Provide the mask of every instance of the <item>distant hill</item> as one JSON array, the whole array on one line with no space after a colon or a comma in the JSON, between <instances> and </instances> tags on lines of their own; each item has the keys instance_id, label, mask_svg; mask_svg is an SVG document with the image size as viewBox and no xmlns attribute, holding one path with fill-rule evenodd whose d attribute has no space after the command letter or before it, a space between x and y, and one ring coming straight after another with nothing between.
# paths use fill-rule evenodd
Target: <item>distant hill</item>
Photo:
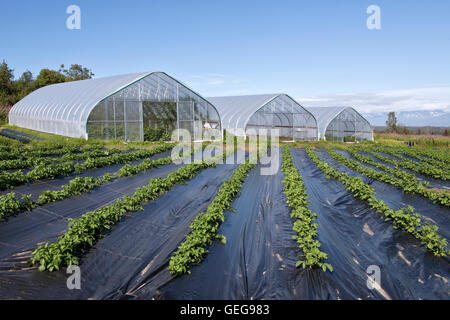
<instances>
[{"instance_id":1,"label":"distant hill","mask_svg":"<svg viewBox=\"0 0 450 320\"><path fill-rule=\"evenodd\" d=\"M443 110L420 110L416 111L403 111L395 112L398 122L398 124L410 127L423 127L427 126L440 127L450 127L450 113ZM360 113L374 126L384 126L388 116L388 112L376 112L372 113Z\"/></svg>"}]
</instances>

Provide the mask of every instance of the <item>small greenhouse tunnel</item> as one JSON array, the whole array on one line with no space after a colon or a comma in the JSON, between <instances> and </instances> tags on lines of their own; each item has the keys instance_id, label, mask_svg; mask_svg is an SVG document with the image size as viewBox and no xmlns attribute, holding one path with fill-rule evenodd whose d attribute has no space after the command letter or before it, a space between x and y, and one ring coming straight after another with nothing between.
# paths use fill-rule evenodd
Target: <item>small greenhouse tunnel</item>
<instances>
[{"instance_id":1,"label":"small greenhouse tunnel","mask_svg":"<svg viewBox=\"0 0 450 320\"><path fill-rule=\"evenodd\" d=\"M263 130L269 134L271 129L278 129L280 138L284 140L294 141L301 140L317 140L318 134L318 130L316 120L313 115L292 98L285 94L269 94L265 95L258 95L219 97L208 98L214 105L221 115L223 128L237 135L262 134Z\"/></svg>"},{"instance_id":2,"label":"small greenhouse tunnel","mask_svg":"<svg viewBox=\"0 0 450 320\"><path fill-rule=\"evenodd\" d=\"M354 141L373 140L373 130L369 122L360 114L354 109L350 107L311 107L313 108L306 108L314 115L318 122L320 139L324 139L328 141L334 141L347 142Z\"/></svg>"}]
</instances>

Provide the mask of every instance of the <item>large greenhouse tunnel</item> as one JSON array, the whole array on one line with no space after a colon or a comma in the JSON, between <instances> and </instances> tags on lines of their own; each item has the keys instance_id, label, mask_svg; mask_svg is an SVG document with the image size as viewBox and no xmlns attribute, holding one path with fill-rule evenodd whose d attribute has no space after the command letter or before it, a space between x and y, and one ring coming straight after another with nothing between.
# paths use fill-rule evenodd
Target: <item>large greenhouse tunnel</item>
<instances>
[{"instance_id":1,"label":"large greenhouse tunnel","mask_svg":"<svg viewBox=\"0 0 450 320\"><path fill-rule=\"evenodd\" d=\"M285 94L269 94L265 95L251 95L243 96L213 97L208 99L218 110L221 116L223 129L231 132L237 135L251 134L251 132L258 134L262 133L261 129L263 129L269 134L271 129L278 129L281 139L292 141L293 140L317 140L318 136L317 122L313 115L292 98Z\"/></svg>"},{"instance_id":2,"label":"large greenhouse tunnel","mask_svg":"<svg viewBox=\"0 0 450 320\"><path fill-rule=\"evenodd\" d=\"M213 105L202 97L181 83L163 72L147 72L63 83L47 86L39 89L30 94L16 104L11 110L9 118L10 124L29 129L76 138L95 139L118 139L128 141L142 141L144 137L144 131L145 127L158 128L164 128L171 132L175 129L186 129L190 134L192 140L200 141L206 137L217 136L212 130L221 131L221 123L219 114Z\"/></svg>"},{"instance_id":3,"label":"large greenhouse tunnel","mask_svg":"<svg viewBox=\"0 0 450 320\"><path fill-rule=\"evenodd\" d=\"M351 141L373 140L373 129L369 122L360 114L354 109L350 107L312 107L307 109L314 115L318 122L320 139L331 141L338 141L342 142Z\"/></svg>"}]
</instances>

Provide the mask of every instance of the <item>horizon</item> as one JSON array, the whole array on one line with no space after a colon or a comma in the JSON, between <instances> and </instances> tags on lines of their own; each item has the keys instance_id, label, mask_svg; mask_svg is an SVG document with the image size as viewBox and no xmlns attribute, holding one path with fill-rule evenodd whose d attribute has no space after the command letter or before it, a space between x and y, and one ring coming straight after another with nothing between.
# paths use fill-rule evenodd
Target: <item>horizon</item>
<instances>
[{"instance_id":1,"label":"horizon","mask_svg":"<svg viewBox=\"0 0 450 320\"><path fill-rule=\"evenodd\" d=\"M373 125L378 125L380 116L390 111L406 115L398 121L416 123L414 112L424 112L423 125L446 126L450 123L450 64L448 60L450 53L450 2L444 0L430 1L348 1L344 3L332 1L266 1L226 2L140 1L127 2L85 1L48 1L41 3L29 0L0 3L1 21L0 34L3 40L0 46L1 59L6 61L17 79L25 70L30 70L35 77L42 68L58 69L60 65L80 64L92 70L95 78L151 70L161 70L181 81L204 97L263 94L274 92L286 93L306 107L340 105L351 106L363 114L372 116ZM66 24L69 15L66 11L71 4L79 6L81 13L81 30L69 30ZM366 24L370 16L366 11L371 4L380 7L381 30L370 30Z\"/></svg>"}]
</instances>

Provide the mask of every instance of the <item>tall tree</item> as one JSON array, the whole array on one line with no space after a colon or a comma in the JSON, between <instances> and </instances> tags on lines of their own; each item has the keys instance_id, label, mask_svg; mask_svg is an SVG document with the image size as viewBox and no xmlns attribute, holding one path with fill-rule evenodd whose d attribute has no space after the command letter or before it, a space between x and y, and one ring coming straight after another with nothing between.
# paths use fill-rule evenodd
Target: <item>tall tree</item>
<instances>
[{"instance_id":1,"label":"tall tree","mask_svg":"<svg viewBox=\"0 0 450 320\"><path fill-rule=\"evenodd\" d=\"M89 69L78 64L72 64L69 69L64 69L64 65L61 65L60 70L58 71L66 76L68 82L69 81L73 81L89 79L93 77L94 73Z\"/></svg>"},{"instance_id":2,"label":"tall tree","mask_svg":"<svg viewBox=\"0 0 450 320\"><path fill-rule=\"evenodd\" d=\"M5 60L4 59L0 66L0 106L7 106L12 105L15 101L14 93L15 90L13 80L14 82L14 77L13 70L9 68Z\"/></svg>"},{"instance_id":3,"label":"tall tree","mask_svg":"<svg viewBox=\"0 0 450 320\"><path fill-rule=\"evenodd\" d=\"M67 80L65 76L58 71L47 69L42 69L36 79L36 89L49 85L54 84L65 82Z\"/></svg>"},{"instance_id":4,"label":"tall tree","mask_svg":"<svg viewBox=\"0 0 450 320\"><path fill-rule=\"evenodd\" d=\"M397 132L397 119L395 113L396 112L389 112L388 114L388 118L386 122L386 128L387 132Z\"/></svg>"},{"instance_id":5,"label":"tall tree","mask_svg":"<svg viewBox=\"0 0 450 320\"><path fill-rule=\"evenodd\" d=\"M22 75L15 83L16 87L16 99L14 100L18 101L23 98L34 90L35 85L32 73L31 72L27 70Z\"/></svg>"}]
</instances>

